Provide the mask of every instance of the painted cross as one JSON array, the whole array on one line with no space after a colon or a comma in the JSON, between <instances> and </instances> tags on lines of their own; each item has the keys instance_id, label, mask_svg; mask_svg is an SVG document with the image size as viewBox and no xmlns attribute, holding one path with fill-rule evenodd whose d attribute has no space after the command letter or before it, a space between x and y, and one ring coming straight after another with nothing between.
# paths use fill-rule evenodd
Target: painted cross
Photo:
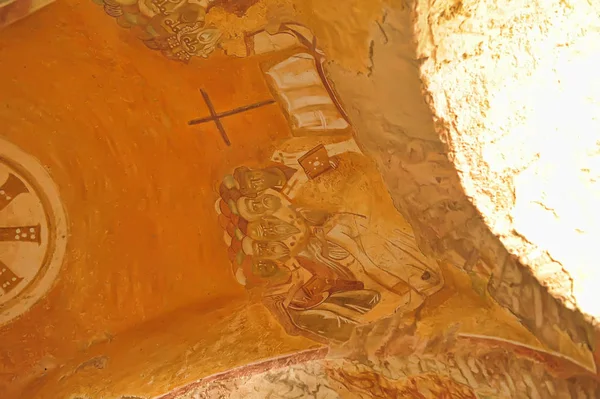
<instances>
[{"instance_id":1,"label":"painted cross","mask_svg":"<svg viewBox=\"0 0 600 399\"><path fill-rule=\"evenodd\" d=\"M39 224L38 225L7 227L0 227L0 242L14 241L26 242L41 243L40 238L41 228ZM7 207L18 195L30 192L23 182L16 175L9 174L7 180L0 188L0 211ZM14 273L7 265L0 261L0 296L2 292L7 293L11 291L23 278Z\"/></svg>"},{"instance_id":2,"label":"painted cross","mask_svg":"<svg viewBox=\"0 0 600 399\"><path fill-rule=\"evenodd\" d=\"M267 100L249 105L236 108L226 112L218 113L216 112L212 103L207 93L201 89L200 91L209 110L210 116L202 118L194 119L188 122L188 125L195 125L213 121L217 127L225 143L230 147L231 143L225 130L221 122L221 118L244 112L275 103L275 100Z\"/></svg>"},{"instance_id":3,"label":"painted cross","mask_svg":"<svg viewBox=\"0 0 600 399\"><path fill-rule=\"evenodd\" d=\"M20 282L24 279L16 275L10 268L0 261L0 289L7 293L17 286L19 282Z\"/></svg>"}]
</instances>

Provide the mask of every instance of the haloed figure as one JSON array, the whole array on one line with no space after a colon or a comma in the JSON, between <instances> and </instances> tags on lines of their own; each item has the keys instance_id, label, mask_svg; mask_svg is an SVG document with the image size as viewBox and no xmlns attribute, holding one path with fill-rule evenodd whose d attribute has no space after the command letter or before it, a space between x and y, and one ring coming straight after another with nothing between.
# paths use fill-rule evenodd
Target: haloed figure
<instances>
[{"instance_id":1,"label":"haloed figure","mask_svg":"<svg viewBox=\"0 0 600 399\"><path fill-rule=\"evenodd\" d=\"M381 295L376 291L365 289L363 283L355 280L348 280L336 275L325 266L321 266L307 259L299 258L298 263L299 267L290 272L288 268L279 262L268 259L255 259L252 266L253 274L266 279L275 280L277 275L285 276L284 268L288 273L289 278L284 282L273 285L263 298L265 304L282 323L289 333L298 335L298 330L328 339L342 342L348 340L358 323L357 318L373 309L378 303Z\"/></svg>"},{"instance_id":2,"label":"haloed figure","mask_svg":"<svg viewBox=\"0 0 600 399\"><path fill-rule=\"evenodd\" d=\"M285 260L289 258L290 252L289 248L283 243L279 241L255 241L249 237L245 237L242 242L242 247L245 254L253 256L254 260Z\"/></svg>"},{"instance_id":3,"label":"haloed figure","mask_svg":"<svg viewBox=\"0 0 600 399\"><path fill-rule=\"evenodd\" d=\"M260 169L250 169L244 166L237 168L234 172L234 176L240 187L240 191L244 196L253 197L257 195L261 192L270 188L279 190L284 186L295 171L294 169L285 167L275 167Z\"/></svg>"},{"instance_id":4,"label":"haloed figure","mask_svg":"<svg viewBox=\"0 0 600 399\"><path fill-rule=\"evenodd\" d=\"M265 192L253 197L249 197L243 196L238 199L236 203L236 206L240 215L248 221L254 221L266 215L271 215L282 207L282 199L273 193Z\"/></svg>"},{"instance_id":5,"label":"haloed figure","mask_svg":"<svg viewBox=\"0 0 600 399\"><path fill-rule=\"evenodd\" d=\"M251 238L258 241L271 240L283 241L297 234L301 234L301 230L297 227L291 224L274 217L269 217L267 216L255 221L250 222L247 227L247 235Z\"/></svg>"},{"instance_id":6,"label":"haloed figure","mask_svg":"<svg viewBox=\"0 0 600 399\"><path fill-rule=\"evenodd\" d=\"M276 275L280 268L275 261L266 259L255 259L252 263L252 273L257 276L263 278L268 278Z\"/></svg>"}]
</instances>

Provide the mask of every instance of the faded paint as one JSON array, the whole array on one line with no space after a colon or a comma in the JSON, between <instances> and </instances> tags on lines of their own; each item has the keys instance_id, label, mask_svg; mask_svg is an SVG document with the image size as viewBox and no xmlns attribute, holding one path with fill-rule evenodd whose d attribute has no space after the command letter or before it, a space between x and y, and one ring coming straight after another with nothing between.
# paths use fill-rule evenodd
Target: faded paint
<instances>
[{"instance_id":1,"label":"faded paint","mask_svg":"<svg viewBox=\"0 0 600 399\"><path fill-rule=\"evenodd\" d=\"M0 329L3 386L10 395L53 399L70 395L107 397L159 395L194 381L249 364L313 349L317 355L344 356L360 364L369 359L375 370L332 369L327 378L362 396L360 382L366 380L380 393L454 393L468 397L506 388L495 378L502 374L488 362L490 355L523 371L537 361L534 375L518 371L516 396L526 387L539 393L573 389L562 378L595 371L587 325L563 308L510 258L470 205L435 130L431 114L423 98L408 5L403 2L304 2L263 0L246 2L101 0L97 3L57 4L52 12L31 16L31 24L10 26L0 36L3 79L0 83L0 120L5 138L39 160L53 178L69 220L69 234L64 263L56 286L27 312ZM36 54L40 62L22 65L27 55ZM404 376L402 381L389 381L390 374ZM433 372L432 365L449 372Z\"/></svg>"}]
</instances>

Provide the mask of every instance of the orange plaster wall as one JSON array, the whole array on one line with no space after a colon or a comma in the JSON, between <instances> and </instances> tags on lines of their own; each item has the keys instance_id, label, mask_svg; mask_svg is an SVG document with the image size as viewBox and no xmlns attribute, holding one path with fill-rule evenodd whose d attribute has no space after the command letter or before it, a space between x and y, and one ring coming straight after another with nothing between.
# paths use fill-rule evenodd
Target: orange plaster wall
<instances>
[{"instance_id":1,"label":"orange plaster wall","mask_svg":"<svg viewBox=\"0 0 600 399\"><path fill-rule=\"evenodd\" d=\"M221 308L210 312L198 307L185 308L124 333L110 341L99 344L80 354L60 368L28 385L20 397L42 399L68 398L74 396L111 399L119 399L124 395L147 398L155 397L207 376L248 365L267 358L290 354L309 349L317 349L320 345L302 337L289 337L264 306L243 301L232 300Z\"/></svg>"},{"instance_id":2,"label":"orange plaster wall","mask_svg":"<svg viewBox=\"0 0 600 399\"><path fill-rule=\"evenodd\" d=\"M245 298L244 290L233 279L214 210L215 184L234 165L266 158L274 139L288 136L288 126L276 104L256 110L249 114L231 117L223 122L234 145L227 149L214 125L187 126L188 120L209 114L198 89L205 88L219 112L270 97L256 59L233 59L216 56L183 66L149 50L90 1L77 2L69 0L58 2L0 32L0 134L36 157L48 168L60 190L69 221L70 233L64 265L55 287L23 316L0 329L0 389L23 378L36 363L38 369L54 366L95 343L181 307L195 303L209 303L216 308L233 298Z\"/></svg>"}]
</instances>

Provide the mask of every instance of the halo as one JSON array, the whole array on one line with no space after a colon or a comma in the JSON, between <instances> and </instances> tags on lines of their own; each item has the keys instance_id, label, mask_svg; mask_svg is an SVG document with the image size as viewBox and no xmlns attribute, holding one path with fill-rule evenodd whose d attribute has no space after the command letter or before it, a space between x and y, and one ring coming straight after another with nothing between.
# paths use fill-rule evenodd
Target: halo
<instances>
[{"instance_id":1,"label":"halo","mask_svg":"<svg viewBox=\"0 0 600 399\"><path fill-rule=\"evenodd\" d=\"M224 231L223 239L227 247L231 246L232 241L232 237L226 232L228 231Z\"/></svg>"},{"instance_id":2,"label":"halo","mask_svg":"<svg viewBox=\"0 0 600 399\"><path fill-rule=\"evenodd\" d=\"M242 249L246 255L254 255L253 246L252 248L253 241L251 238L246 236L242 241Z\"/></svg>"},{"instance_id":3,"label":"halo","mask_svg":"<svg viewBox=\"0 0 600 399\"><path fill-rule=\"evenodd\" d=\"M58 187L53 180L48 170L34 157L12 143L0 138L0 159L19 172L32 187L42 204L46 215L49 233L49 242L48 249L41 266L38 271L39 274L30 286L20 293L10 302L3 303L0 314L0 326L8 322L27 311L39 300L51 290L58 276L64 260L68 236L68 223Z\"/></svg>"},{"instance_id":4,"label":"halo","mask_svg":"<svg viewBox=\"0 0 600 399\"><path fill-rule=\"evenodd\" d=\"M241 267L238 267L234 274L236 279L236 280L240 285L245 286L247 285L247 282L246 277L244 271Z\"/></svg>"}]
</instances>

